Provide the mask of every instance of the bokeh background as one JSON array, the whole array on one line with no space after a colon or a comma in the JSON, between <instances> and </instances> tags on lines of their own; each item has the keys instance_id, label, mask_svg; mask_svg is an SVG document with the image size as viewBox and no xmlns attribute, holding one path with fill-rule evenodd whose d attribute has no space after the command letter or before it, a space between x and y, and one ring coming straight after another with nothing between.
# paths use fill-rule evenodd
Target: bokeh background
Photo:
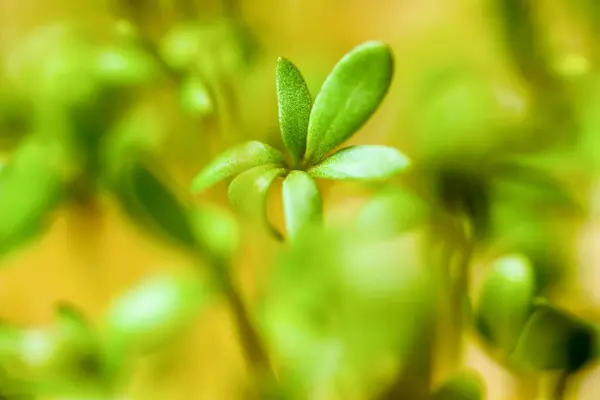
<instances>
[{"instance_id":1,"label":"bokeh background","mask_svg":"<svg viewBox=\"0 0 600 400\"><path fill-rule=\"evenodd\" d=\"M491 0L278 0L122 0L0 0L0 145L2 162L8 162L21 140L35 130L64 132L63 105L75 98L88 131L129 130L157 148L154 162L170 176L169 184L185 199L228 208L224 184L193 198L188 189L191 179L210 159L229 146L247 139L260 140L280 148L274 66L279 55L292 60L302 71L311 90L315 94L336 61L354 46L368 40L383 40L391 46L396 60L393 85L380 110L349 142L396 145L419 165L440 154L467 159L488 149L538 150L549 157L540 160L558 177L586 211L575 218L554 210L546 211L560 220L550 228L561 243L569 243L566 272L552 300L574 313L592 319L600 316L600 187L598 89L598 23L594 2L555 0L532 2L539 35L543 37L542 65L560 85L547 84L546 77L525 76L514 63L509 38L501 33L502 19ZM0 262L0 319L19 326L43 326L53 323L54 305L65 300L77 305L92 321L100 321L112 301L146 276L160 271L185 269L195 261L182 251L136 228L111 195L89 189L85 174L84 169L77 161L74 174L82 176L69 198L51 213L46 231L27 244L4 254ZM127 391L133 399L238 399L236 384L248 378L232 320L225 304L215 304L163 349L139 360ZM260 230L245 228L234 266L246 300L253 300L269 272L278 244ZM523 383L487 355L473 339L464 361L484 376L488 399L527 399L530 393ZM322 185L328 222L350 219L371 193L355 183L333 182ZM107 81L122 84L115 97L100 98L89 87L84 65L90 59ZM568 398L595 399L600 389L600 369L593 366L579 375L577 394ZM179 72L167 62L185 63L189 53L200 66L195 74ZM270 207L273 221L282 226L281 202L274 194ZM89 151L74 145L74 155ZM483 162L475 157L471 169Z\"/></svg>"}]
</instances>

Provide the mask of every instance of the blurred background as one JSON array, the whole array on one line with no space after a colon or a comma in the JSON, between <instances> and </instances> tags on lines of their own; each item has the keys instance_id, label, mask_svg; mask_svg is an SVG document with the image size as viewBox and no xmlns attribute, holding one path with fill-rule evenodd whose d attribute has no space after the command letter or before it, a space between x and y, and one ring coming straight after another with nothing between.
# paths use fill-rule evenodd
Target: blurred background
<instances>
[{"instance_id":1,"label":"blurred background","mask_svg":"<svg viewBox=\"0 0 600 400\"><path fill-rule=\"evenodd\" d=\"M303 0L81 0L0 0L0 166L27 159L36 167L6 179L0 187L0 257L0 319L15 326L42 327L53 324L56 304L67 301L98 324L114 300L146 277L162 271L183 271L196 262L188 253L138 228L111 189L111 166L121 147L127 142L149 154L154 169L172 191L191 204L204 204L229 212L225 184L193 197L188 186L198 171L224 149L245 140L260 140L282 150L278 122L274 64L280 55L292 60L301 70L314 96L339 57L366 40L382 40L391 46L396 61L392 88L379 110L347 144L369 143L395 146L413 159L415 170L392 183L430 197L429 181L445 181L441 203L452 203L452 193L472 190L452 178L455 172L491 189L470 209L475 220L483 200L492 224L490 239L479 247L472 261L472 286L476 288L489 260L508 251L530 250L550 288L546 293L553 302L583 318L600 321L600 143L599 6L592 0L529 2L486 0ZM137 360L124 393L135 399L238 399L237 385L249 376L227 304L217 303L161 349ZM239 248L234 259L235 274L247 302L258 297L280 245L261 230L243 225ZM534 398L522 379L509 372L473 339L467 342L464 364L481 372L489 400ZM327 222L334 224L350 220L378 189L350 182L321 182ZM600 388L600 368L590 367L577 376L577 390L569 399L595 399ZM552 183L535 192L540 179L524 180L528 170L502 169L505 160L516 160L552 177ZM275 192L268 210L274 223L282 227L281 201ZM29 207L23 215L35 222L17 234L19 207ZM516 205L515 199L526 198L529 203Z\"/></svg>"}]
</instances>

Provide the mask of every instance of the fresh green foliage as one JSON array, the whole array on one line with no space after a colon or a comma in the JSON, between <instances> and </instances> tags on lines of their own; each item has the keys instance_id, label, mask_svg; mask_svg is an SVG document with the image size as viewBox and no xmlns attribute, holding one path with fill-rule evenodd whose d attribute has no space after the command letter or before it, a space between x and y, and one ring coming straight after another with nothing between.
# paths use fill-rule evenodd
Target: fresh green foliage
<instances>
[{"instance_id":1,"label":"fresh green foliage","mask_svg":"<svg viewBox=\"0 0 600 400\"><path fill-rule=\"evenodd\" d=\"M485 398L485 393L483 384L480 377L473 370L468 372L464 372L453 377L440 386L431 397L431 400L481 400Z\"/></svg>"},{"instance_id":2,"label":"fresh green foliage","mask_svg":"<svg viewBox=\"0 0 600 400\"><path fill-rule=\"evenodd\" d=\"M191 248L196 247L197 243L188 215L189 211L185 205L145 166L140 162L133 162L124 164L116 181L115 191L125 210L133 219L157 234L170 238L179 244Z\"/></svg>"},{"instance_id":3,"label":"fresh green foliage","mask_svg":"<svg viewBox=\"0 0 600 400\"><path fill-rule=\"evenodd\" d=\"M257 124L255 111L267 110L255 85L265 76L247 74L259 49L232 1L223 4L224 17L211 22L195 19L195 2L160 2L168 26L150 26L145 8L133 1L118 2L128 16L107 33L58 23L30 31L0 68L0 151L0 256L4 255L44 232L56 210L99 210L105 203L94 197L108 195L140 229L181 246L194 265L193 274L166 273L145 278L112 301L98 326L74 306L60 303L51 324L26 328L0 323L0 398L115 398L125 394L141 360L163 359L160 350L201 316L216 290L226 301L257 393L242 393L239 398L336 399L480 400L486 397L483 381L475 372L460 372L472 324L489 356L513 373L530 372L533 381L552 371L560 374L554 398L563 398L567 381L597 358L598 324L535 297L564 300L560 284L566 270L577 261L574 243L584 218L589 217L588 190L597 176L598 52L575 32L567 15L550 42L545 39L537 8L522 0L489 0L510 56L512 71L490 52L491 62L470 58L470 48L447 48L446 38L427 43L403 60L403 95L414 90L413 97L396 99L407 109L393 109L403 123L397 137L387 136L386 144L409 140L411 160L394 147L363 144L339 148L368 122L390 90L396 64L389 45L373 40L351 50L336 63L313 99L301 70L285 57L277 59L275 76L281 147L247 139L244 132L270 129L273 123ZM209 204L217 199L203 198L193 205L168 178L190 176L178 150L205 166L190 185L198 196L221 182L227 183L229 200L238 215L286 240L272 266L256 246L239 246L240 222L233 214ZM237 248L252 250L252 258L268 275L252 278L252 303L238 285ZM356 181L345 188L365 190L345 203L324 204L319 179ZM269 221L271 189L281 183L285 236ZM599 33L593 21L600 9L592 0L576 0L591 32ZM236 145L206 163L205 157L221 144L213 129ZM324 209L340 207L343 222L324 227ZM563 36L574 34L577 50L562 48ZM431 62L433 69L418 60L419 51ZM477 41L474 49L494 48ZM406 171L403 182L390 179ZM441 61L437 51L453 56ZM206 272L215 288L202 280ZM470 287L483 276L481 288ZM173 158L182 164L165 166Z\"/></svg>"},{"instance_id":4,"label":"fresh green foliage","mask_svg":"<svg viewBox=\"0 0 600 400\"><path fill-rule=\"evenodd\" d=\"M315 181L309 174L303 171L293 171L288 174L283 183L283 201L286 229L292 239L309 226L320 224L323 212L321 195Z\"/></svg>"},{"instance_id":5,"label":"fresh green foliage","mask_svg":"<svg viewBox=\"0 0 600 400\"><path fill-rule=\"evenodd\" d=\"M312 105L312 99L305 81L297 67L290 61L284 58L280 58L277 63L276 75L277 79L277 90L279 109L279 121L282 137L285 145L293 159L295 165L303 159L306 147L308 128Z\"/></svg>"},{"instance_id":6,"label":"fresh green foliage","mask_svg":"<svg viewBox=\"0 0 600 400\"><path fill-rule=\"evenodd\" d=\"M389 178L398 173L406 169L410 164L409 159L399 151L393 148L384 146L378 146L360 145L345 148L333 154L309 169L308 173L314 177L318 178L333 179L354 179L373 180Z\"/></svg>"},{"instance_id":7,"label":"fresh green foliage","mask_svg":"<svg viewBox=\"0 0 600 400\"><path fill-rule=\"evenodd\" d=\"M284 174L285 170L276 165L267 164L250 169L236 177L230 184L228 194L230 200L232 204L241 214L258 223L266 222L266 206L268 193L271 186L276 178Z\"/></svg>"},{"instance_id":8,"label":"fresh green foliage","mask_svg":"<svg viewBox=\"0 0 600 400\"><path fill-rule=\"evenodd\" d=\"M311 96L299 69L289 60L281 58L277 62L276 77L281 135L290 156L291 164L285 163L281 154L270 146L259 142L249 142L227 150L207 165L194 179L191 186L193 191L198 192L222 180L241 174L231 182L229 194L236 207L254 215L255 220L265 222L265 212L258 212L256 207L265 206L264 198L274 178L295 174L284 186L283 202L288 236L293 237L303 228L321 220L321 202L317 187L308 176L299 174L303 171L314 177L330 179L346 179L377 180L389 178L406 169L410 164L408 158L394 148L383 146L354 146L343 149L324 159L326 153L341 144L360 128L379 106L391 83L393 67L392 55L388 46L379 42L367 42L352 50L342 58L329 75L311 108ZM276 237L281 238L277 231L267 222Z\"/></svg>"},{"instance_id":9,"label":"fresh green foliage","mask_svg":"<svg viewBox=\"0 0 600 400\"><path fill-rule=\"evenodd\" d=\"M414 193L406 189L392 186L383 189L373 194L369 200L361 209L356 218L357 230L365 233L365 236L382 240L396 237L425 224L429 216L430 208L426 202Z\"/></svg>"},{"instance_id":10,"label":"fresh green foliage","mask_svg":"<svg viewBox=\"0 0 600 400\"><path fill-rule=\"evenodd\" d=\"M198 192L207 188L222 180L227 179L246 171L252 168L268 164L272 164L283 165L284 161L283 156L279 151L266 144L254 141L241 144L227 151L219 156L203 169L201 173L197 175L192 184L192 190Z\"/></svg>"},{"instance_id":11,"label":"fresh green foliage","mask_svg":"<svg viewBox=\"0 0 600 400\"><path fill-rule=\"evenodd\" d=\"M10 163L0 171L0 253L8 252L30 240L44 230L46 219L58 204L63 190L63 174L60 168L61 157L59 149L52 143L45 142L36 137L29 139L21 145L14 155ZM31 182L37 183L32 186Z\"/></svg>"},{"instance_id":12,"label":"fresh green foliage","mask_svg":"<svg viewBox=\"0 0 600 400\"><path fill-rule=\"evenodd\" d=\"M193 209L190 213L190 220L198 241L203 244L205 250L215 257L223 259L228 259L232 257L237 249L240 235L238 222L234 219L232 215L224 210L215 207L201 206Z\"/></svg>"},{"instance_id":13,"label":"fresh green foliage","mask_svg":"<svg viewBox=\"0 0 600 400\"><path fill-rule=\"evenodd\" d=\"M541 303L535 308L521 334L516 347L512 356L512 360L518 368L537 371L564 370L571 373L577 371L590 362L595 358L598 332L590 324L566 312L546 303Z\"/></svg>"},{"instance_id":14,"label":"fresh green foliage","mask_svg":"<svg viewBox=\"0 0 600 400\"><path fill-rule=\"evenodd\" d=\"M163 343L184 327L192 322L206 304L207 300L210 296L210 290L201 282L187 275L179 275L171 273L163 274L146 278L140 283L123 294L107 311L104 329L104 334L107 342L109 357L115 357L119 359L124 356L124 352L148 352Z\"/></svg>"},{"instance_id":15,"label":"fresh green foliage","mask_svg":"<svg viewBox=\"0 0 600 400\"><path fill-rule=\"evenodd\" d=\"M508 353L514 348L520 332L529 315L534 294L535 286L535 277L528 260L519 255L510 255L497 260L485 282L480 297L477 314L478 321L481 327L497 347Z\"/></svg>"},{"instance_id":16,"label":"fresh green foliage","mask_svg":"<svg viewBox=\"0 0 600 400\"><path fill-rule=\"evenodd\" d=\"M415 246L416 237L409 233L395 242L372 241L365 244L364 237L347 225L340 229L310 229L296 237L290 248L282 254L272 275L267 296L261 308L260 319L268 340L285 374L283 384L293 388L292 398L309 398L318 392L348 398L368 396L368 388L384 382L401 369L404 358L410 349L426 308L426 276L420 268ZM398 269L395 260L402 258L402 267Z\"/></svg>"},{"instance_id":17,"label":"fresh green foliage","mask_svg":"<svg viewBox=\"0 0 600 400\"><path fill-rule=\"evenodd\" d=\"M310 117L307 140L307 146L305 160L311 163L315 163L321 160L328 152L344 142L363 125L378 107L387 92L391 82L393 70L393 60L389 46L379 42L367 42L353 49L342 58L327 78L316 98Z\"/></svg>"}]
</instances>

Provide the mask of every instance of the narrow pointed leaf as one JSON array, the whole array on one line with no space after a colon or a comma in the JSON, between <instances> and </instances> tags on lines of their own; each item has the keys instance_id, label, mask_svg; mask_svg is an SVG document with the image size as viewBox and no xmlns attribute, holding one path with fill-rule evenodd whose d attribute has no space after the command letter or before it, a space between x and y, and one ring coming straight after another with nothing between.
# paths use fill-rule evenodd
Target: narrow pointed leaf
<instances>
[{"instance_id":1,"label":"narrow pointed leaf","mask_svg":"<svg viewBox=\"0 0 600 400\"><path fill-rule=\"evenodd\" d=\"M515 255L502 258L495 263L492 271L484 284L478 306L477 316L480 327L495 345L507 352L511 352L516 344L518 336L526 321L531 309L535 287L535 280L532 268L528 260L520 256Z\"/></svg>"},{"instance_id":2,"label":"narrow pointed leaf","mask_svg":"<svg viewBox=\"0 0 600 400\"><path fill-rule=\"evenodd\" d=\"M517 345L511 357L512 361L519 367L527 370L540 371L564 370L574 372L586 365L595 356L597 345L597 332L591 325L548 304L540 304L535 310L527 322L521 334Z\"/></svg>"},{"instance_id":3,"label":"narrow pointed leaf","mask_svg":"<svg viewBox=\"0 0 600 400\"><path fill-rule=\"evenodd\" d=\"M267 219L266 207L267 203L267 197L269 189L276 178L284 173L284 169L275 165L265 165L250 169L236 177L231 183L228 191L229 199L236 210L244 217L256 224L263 224L272 229Z\"/></svg>"},{"instance_id":4,"label":"narrow pointed leaf","mask_svg":"<svg viewBox=\"0 0 600 400\"><path fill-rule=\"evenodd\" d=\"M279 110L279 121L282 138L287 148L295 162L300 161L304 155L306 144L309 119L312 105L312 99L308 88L305 81L297 67L290 61L284 58L280 58L277 63L276 74L277 91Z\"/></svg>"},{"instance_id":5,"label":"narrow pointed leaf","mask_svg":"<svg viewBox=\"0 0 600 400\"><path fill-rule=\"evenodd\" d=\"M484 398L484 387L480 377L472 372L466 372L457 375L448 380L440 387L436 391L431 398L431 400L480 400Z\"/></svg>"},{"instance_id":6,"label":"narrow pointed leaf","mask_svg":"<svg viewBox=\"0 0 600 400\"><path fill-rule=\"evenodd\" d=\"M403 154L395 148L385 146L363 145L349 147L342 149L328 157L308 170L311 176L319 178L334 179L350 179L373 180L388 178L406 169L410 164L409 159Z\"/></svg>"},{"instance_id":7,"label":"narrow pointed leaf","mask_svg":"<svg viewBox=\"0 0 600 400\"><path fill-rule=\"evenodd\" d=\"M137 224L162 237L169 238L190 249L196 247L197 239L191 226L187 206L180 201L171 190L160 181L146 166L139 162L133 162L124 164L120 171L120 175L116 179L116 184L113 189L125 211Z\"/></svg>"},{"instance_id":8,"label":"narrow pointed leaf","mask_svg":"<svg viewBox=\"0 0 600 400\"><path fill-rule=\"evenodd\" d=\"M286 229L289 237L293 239L299 232L310 226L320 223L322 219L322 199L318 188L312 177L304 171L292 171L286 178L283 183L283 204Z\"/></svg>"},{"instance_id":9,"label":"narrow pointed leaf","mask_svg":"<svg viewBox=\"0 0 600 400\"><path fill-rule=\"evenodd\" d=\"M315 100L311 113L309 122L305 160L309 163L315 163L322 159L325 154L345 141L363 125L378 107L386 94L391 82L393 71L393 58L389 47L381 42L371 41L354 48L341 59L326 79Z\"/></svg>"},{"instance_id":10,"label":"narrow pointed leaf","mask_svg":"<svg viewBox=\"0 0 600 400\"><path fill-rule=\"evenodd\" d=\"M223 153L206 166L195 178L192 183L192 191L199 192L221 181L232 177L254 167L267 164L273 164L282 165L284 161L283 155L279 151L268 145L257 141L250 141L231 148Z\"/></svg>"}]
</instances>

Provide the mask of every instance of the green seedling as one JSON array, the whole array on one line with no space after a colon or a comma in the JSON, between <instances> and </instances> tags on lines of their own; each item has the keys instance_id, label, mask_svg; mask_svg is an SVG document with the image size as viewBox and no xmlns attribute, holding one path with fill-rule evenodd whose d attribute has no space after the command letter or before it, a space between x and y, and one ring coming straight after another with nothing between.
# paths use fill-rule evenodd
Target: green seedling
<instances>
[{"instance_id":1,"label":"green seedling","mask_svg":"<svg viewBox=\"0 0 600 400\"><path fill-rule=\"evenodd\" d=\"M229 188L229 196L232 203L254 218L265 221L267 225L265 207L267 193L274 180L283 176L283 198L286 229L290 238L295 237L304 227L320 223L322 211L321 197L314 178L335 179L379 180L388 178L406 169L410 163L407 157L394 148L374 145L361 145L344 148L326 157L328 153L348 139L363 125L379 106L388 90L392 78L393 60L388 46L379 42L368 42L353 49L340 60L326 79L313 104L311 95L299 70L291 61L283 58L278 59L276 74L281 135L289 156L288 161L283 153L266 144L258 142L246 142L224 152L203 169L192 182L192 190L197 193L223 180L234 177Z\"/></svg>"}]
</instances>

